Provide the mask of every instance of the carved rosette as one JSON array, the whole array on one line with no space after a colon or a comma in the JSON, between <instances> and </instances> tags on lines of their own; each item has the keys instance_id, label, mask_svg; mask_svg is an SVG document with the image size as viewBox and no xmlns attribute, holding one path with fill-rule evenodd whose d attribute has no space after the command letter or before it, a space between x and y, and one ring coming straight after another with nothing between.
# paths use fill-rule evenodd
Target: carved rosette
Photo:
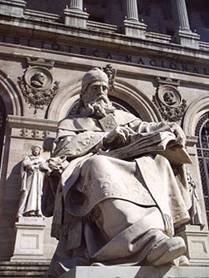
<instances>
[{"instance_id":1,"label":"carved rosette","mask_svg":"<svg viewBox=\"0 0 209 278\"><path fill-rule=\"evenodd\" d=\"M25 72L23 76L18 78L18 82L26 102L32 107L34 107L34 115L37 111L37 109L44 109L44 107L49 105L51 101L56 94L58 89L59 84L57 81L53 81L53 78L51 72L46 68L42 66L33 66L28 68Z\"/></svg>"},{"instance_id":2,"label":"carved rosette","mask_svg":"<svg viewBox=\"0 0 209 278\"><path fill-rule=\"evenodd\" d=\"M186 100L182 98L179 92L175 86L170 85L166 84L167 85L159 85L155 96L153 97L153 101L158 108L160 113L165 120L167 121L174 122L180 122L185 112L187 106L186 104Z\"/></svg>"}]
</instances>

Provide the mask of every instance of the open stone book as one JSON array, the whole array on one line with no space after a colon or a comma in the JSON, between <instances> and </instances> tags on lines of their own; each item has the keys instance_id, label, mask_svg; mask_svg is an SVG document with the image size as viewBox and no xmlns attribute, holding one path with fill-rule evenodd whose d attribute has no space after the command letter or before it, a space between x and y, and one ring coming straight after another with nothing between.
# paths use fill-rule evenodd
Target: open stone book
<instances>
[{"instance_id":1,"label":"open stone book","mask_svg":"<svg viewBox=\"0 0 209 278\"><path fill-rule=\"evenodd\" d=\"M148 154L159 154L165 156L169 160L171 164L175 165L179 165L188 163L191 164L192 162L190 157L185 148L180 146L176 142L176 138L174 134L168 131L162 131L164 132L159 132L147 134L141 135L143 134L136 134L131 137L131 143L122 147L112 150L107 151L109 152L104 152L103 154L113 157L121 159L132 159Z\"/></svg>"},{"instance_id":2,"label":"open stone book","mask_svg":"<svg viewBox=\"0 0 209 278\"><path fill-rule=\"evenodd\" d=\"M143 134L135 134L130 136L130 143L124 146L112 149L104 150L98 150L98 146L99 146L103 138L107 134L104 132L98 132L86 131L76 135L68 141L63 142L62 151L59 155L65 155L71 158L82 156L90 152L109 156L121 159L128 160L132 159L148 154L161 154L169 160L171 164L175 165L179 165L187 163L192 163L190 158L185 148L184 148L176 144L176 138L174 134L168 131L158 132Z\"/></svg>"}]
</instances>

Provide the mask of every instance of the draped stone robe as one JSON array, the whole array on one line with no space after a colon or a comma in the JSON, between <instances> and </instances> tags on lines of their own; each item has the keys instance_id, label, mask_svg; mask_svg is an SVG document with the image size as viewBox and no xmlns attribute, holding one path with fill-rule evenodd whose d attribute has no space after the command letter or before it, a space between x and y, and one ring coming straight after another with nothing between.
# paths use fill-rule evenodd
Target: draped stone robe
<instances>
[{"instance_id":1,"label":"draped stone robe","mask_svg":"<svg viewBox=\"0 0 209 278\"><path fill-rule=\"evenodd\" d=\"M105 134L117 126L127 127L134 132L141 134L147 134L158 131L172 131L169 125L162 123L150 123L144 122L129 113L120 110L116 110L102 119L96 119L88 117L77 117L70 119L65 119L59 123L55 149L53 153L54 157L68 156L69 164L64 171L58 184L54 203L52 202L56 186L49 180L50 186L46 186L43 198L43 213L47 216L53 215L52 235L61 241L57 254L63 249L63 238L65 247L69 251L64 255L60 255L65 263L71 257L81 257L85 255L90 261L121 262L131 260L143 261L151 246L152 230L159 230L171 237L174 232L174 227L189 222L188 210L191 204L187 195L187 183L179 184L167 159L159 155L150 154L128 161L102 155L93 151L96 144ZM75 144L77 136L86 131L91 131L96 134L93 141L92 137L83 144ZM84 264L70 260L66 265L70 267L77 264ZM75 140L74 144L75 148L72 148L71 140ZM85 251L77 251L82 249L85 244ZM133 258L137 253L137 259ZM124 214L126 223L124 224Z\"/></svg>"}]
</instances>

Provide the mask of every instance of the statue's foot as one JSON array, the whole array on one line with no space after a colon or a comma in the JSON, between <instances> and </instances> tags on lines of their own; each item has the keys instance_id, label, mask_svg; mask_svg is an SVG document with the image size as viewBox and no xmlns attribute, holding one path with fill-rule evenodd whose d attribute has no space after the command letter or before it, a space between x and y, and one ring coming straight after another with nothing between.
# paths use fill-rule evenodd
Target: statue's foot
<instances>
[{"instance_id":1,"label":"statue's foot","mask_svg":"<svg viewBox=\"0 0 209 278\"><path fill-rule=\"evenodd\" d=\"M160 242L155 245L147 256L146 261L151 265L157 266L166 264L174 262L173 261L173 260L186 253L186 248L184 240L180 237L171 237L173 238L169 238L161 240Z\"/></svg>"}]
</instances>

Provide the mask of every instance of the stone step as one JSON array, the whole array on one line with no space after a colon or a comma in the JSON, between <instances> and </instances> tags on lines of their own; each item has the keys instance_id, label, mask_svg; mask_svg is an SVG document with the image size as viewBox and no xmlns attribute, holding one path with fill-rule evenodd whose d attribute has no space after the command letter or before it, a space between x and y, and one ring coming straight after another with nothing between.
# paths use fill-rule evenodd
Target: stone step
<instances>
[{"instance_id":1,"label":"stone step","mask_svg":"<svg viewBox=\"0 0 209 278\"><path fill-rule=\"evenodd\" d=\"M23 278L27 277L34 278L43 278L45 272L47 271L49 264L48 262L0 262L0 278L5 278L3 277L12 278Z\"/></svg>"}]
</instances>

